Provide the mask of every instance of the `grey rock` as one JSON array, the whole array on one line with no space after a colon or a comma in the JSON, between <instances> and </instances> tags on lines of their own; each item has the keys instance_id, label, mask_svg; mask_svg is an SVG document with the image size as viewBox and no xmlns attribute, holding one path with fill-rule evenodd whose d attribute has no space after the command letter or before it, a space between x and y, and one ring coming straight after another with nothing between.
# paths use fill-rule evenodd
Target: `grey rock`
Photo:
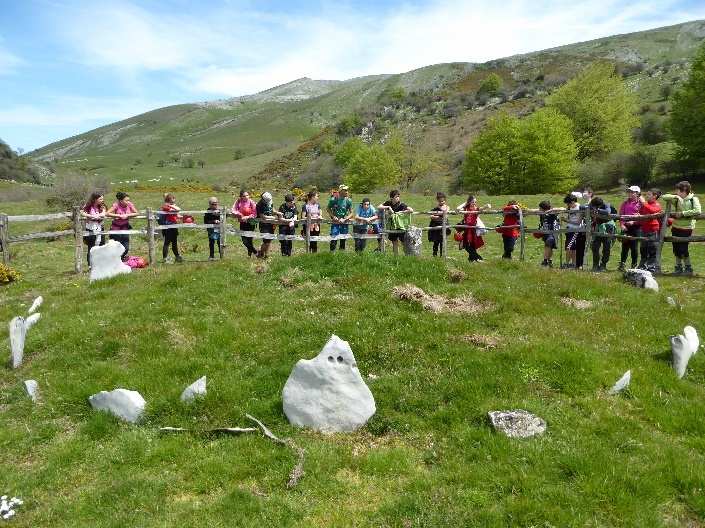
<instances>
[{"instance_id":1,"label":"grey rock","mask_svg":"<svg viewBox=\"0 0 705 528\"><path fill-rule=\"evenodd\" d=\"M102 391L89 397L89 402L94 409L99 410L106 411L126 421L133 423L137 422L142 415L146 406L146 402L139 392L120 388L109 391Z\"/></svg>"},{"instance_id":2,"label":"grey rock","mask_svg":"<svg viewBox=\"0 0 705 528\"><path fill-rule=\"evenodd\" d=\"M297 361L283 389L283 405L285 414L292 424L325 432L346 432L353 431L364 425L376 411L374 398L359 372L352 350L347 342L333 335L315 359Z\"/></svg>"},{"instance_id":3,"label":"grey rock","mask_svg":"<svg viewBox=\"0 0 705 528\"><path fill-rule=\"evenodd\" d=\"M488 412L489 418L495 430L499 431L511 438L526 438L543 434L546 429L546 423L543 419L524 410L510 410L508 411L492 411Z\"/></svg>"},{"instance_id":4,"label":"grey rock","mask_svg":"<svg viewBox=\"0 0 705 528\"><path fill-rule=\"evenodd\" d=\"M91 268L89 278L91 282L131 272L131 268L121 261L121 256L124 251L124 247L118 242L111 239L108 243L102 246L95 246L90 250L91 264Z\"/></svg>"},{"instance_id":5,"label":"grey rock","mask_svg":"<svg viewBox=\"0 0 705 528\"><path fill-rule=\"evenodd\" d=\"M198 397L205 396L207 392L206 386L207 382L206 376L203 376L187 387L182 393L180 397L181 401L185 402L189 402L193 400Z\"/></svg>"},{"instance_id":6,"label":"grey rock","mask_svg":"<svg viewBox=\"0 0 705 528\"><path fill-rule=\"evenodd\" d=\"M659 287L657 282L654 278L652 273L646 270L636 269L627 269L624 273L624 280L629 283L637 287L658 291Z\"/></svg>"},{"instance_id":7,"label":"grey rock","mask_svg":"<svg viewBox=\"0 0 705 528\"><path fill-rule=\"evenodd\" d=\"M631 370L628 370L614 385L610 390L609 394L613 395L621 392L629 386L631 379Z\"/></svg>"},{"instance_id":8,"label":"grey rock","mask_svg":"<svg viewBox=\"0 0 705 528\"><path fill-rule=\"evenodd\" d=\"M28 395L33 402L36 402L38 397L38 384L36 380L24 380L24 386L26 391Z\"/></svg>"},{"instance_id":9,"label":"grey rock","mask_svg":"<svg viewBox=\"0 0 705 528\"><path fill-rule=\"evenodd\" d=\"M405 233L403 241L404 243L404 253L408 256L420 256L421 252L422 238L423 234L422 230L414 226L410 226L408 230Z\"/></svg>"},{"instance_id":10,"label":"grey rock","mask_svg":"<svg viewBox=\"0 0 705 528\"><path fill-rule=\"evenodd\" d=\"M679 335L675 336L671 336L670 339L672 351L672 366L679 379L683 378L686 372L688 363L692 355L688 341L683 335Z\"/></svg>"}]
</instances>

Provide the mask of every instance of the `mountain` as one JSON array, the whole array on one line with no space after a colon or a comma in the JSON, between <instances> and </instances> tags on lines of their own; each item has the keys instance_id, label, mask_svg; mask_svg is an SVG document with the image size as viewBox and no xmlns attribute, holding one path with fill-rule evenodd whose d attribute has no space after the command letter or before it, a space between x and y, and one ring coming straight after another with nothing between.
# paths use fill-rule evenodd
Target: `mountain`
<instances>
[{"instance_id":1,"label":"mountain","mask_svg":"<svg viewBox=\"0 0 705 528\"><path fill-rule=\"evenodd\" d=\"M456 170L459 157L487 118L498 108L520 114L532 111L550 91L596 60L612 60L644 105L659 103L664 85L675 86L687 77L688 61L705 37L705 21L694 21L678 25L600 39L494 60L483 64L459 63L432 65L406 73L369 76L341 81L303 78L248 96L161 108L45 146L28 155L38 162L51 162L59 174L70 170L109 176L113 182L137 182L144 184L172 181L240 184L256 176L261 180L276 178L292 184L317 155L322 131L356 111L365 119L382 126L415 128L425 143L440 150L444 172ZM503 79L504 93L499 101L481 101L475 95L484 77L495 72ZM395 101L393 92L404 97Z\"/></svg>"}]
</instances>

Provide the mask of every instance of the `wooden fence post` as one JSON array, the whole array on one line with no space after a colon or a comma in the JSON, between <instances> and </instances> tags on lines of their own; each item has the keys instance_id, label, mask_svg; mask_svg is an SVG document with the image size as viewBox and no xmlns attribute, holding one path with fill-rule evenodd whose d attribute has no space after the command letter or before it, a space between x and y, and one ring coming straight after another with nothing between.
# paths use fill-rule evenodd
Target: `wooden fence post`
<instances>
[{"instance_id":1,"label":"wooden fence post","mask_svg":"<svg viewBox=\"0 0 705 528\"><path fill-rule=\"evenodd\" d=\"M225 255L227 244L226 245L227 227L227 213L224 208L220 212L220 222L218 227L219 231L219 242L220 258L223 259Z\"/></svg>"},{"instance_id":2,"label":"wooden fence post","mask_svg":"<svg viewBox=\"0 0 705 528\"><path fill-rule=\"evenodd\" d=\"M305 234L305 249L306 253L310 253L311 241L311 226L310 224L311 220L309 215L307 213L304 227L305 231L304 236Z\"/></svg>"},{"instance_id":3,"label":"wooden fence post","mask_svg":"<svg viewBox=\"0 0 705 528\"><path fill-rule=\"evenodd\" d=\"M662 258L662 251L663 247L668 226L668 220L670 216L672 203L667 201L666 208L664 215L663 220L660 226L658 238L656 258L656 262L659 270L661 270Z\"/></svg>"},{"instance_id":4,"label":"wooden fence post","mask_svg":"<svg viewBox=\"0 0 705 528\"><path fill-rule=\"evenodd\" d=\"M592 252L591 251L592 237L592 215L588 207L584 216L586 218L585 233L585 247L583 253L583 270L586 266L586 260L591 257L591 252L588 258L588 251Z\"/></svg>"},{"instance_id":5,"label":"wooden fence post","mask_svg":"<svg viewBox=\"0 0 705 528\"><path fill-rule=\"evenodd\" d=\"M447 235L448 215L447 211L443 211L442 222L442 239L441 254L443 258L447 258Z\"/></svg>"},{"instance_id":6,"label":"wooden fence post","mask_svg":"<svg viewBox=\"0 0 705 528\"><path fill-rule=\"evenodd\" d=\"M386 228L385 213L385 209L380 209L380 229L381 243L380 247L381 253L385 253L386 251L385 234Z\"/></svg>"},{"instance_id":7,"label":"wooden fence post","mask_svg":"<svg viewBox=\"0 0 705 528\"><path fill-rule=\"evenodd\" d=\"M520 206L519 211L520 237L520 260L524 262L525 256L525 229L523 212Z\"/></svg>"},{"instance_id":8,"label":"wooden fence post","mask_svg":"<svg viewBox=\"0 0 705 528\"><path fill-rule=\"evenodd\" d=\"M9 238L9 224L8 215L2 214L4 215L0 215L0 244L2 247L3 264L9 265L10 261L10 249L8 240Z\"/></svg>"},{"instance_id":9,"label":"wooden fence post","mask_svg":"<svg viewBox=\"0 0 705 528\"><path fill-rule=\"evenodd\" d=\"M148 254L148 260L150 265L153 265L156 259L155 252L155 218L151 208L146 208L147 232Z\"/></svg>"},{"instance_id":10,"label":"wooden fence post","mask_svg":"<svg viewBox=\"0 0 705 528\"><path fill-rule=\"evenodd\" d=\"M75 273L79 274L82 273L82 248L83 242L81 217L80 212L80 207L76 206L73 209L73 228L75 240L74 248L75 268Z\"/></svg>"}]
</instances>

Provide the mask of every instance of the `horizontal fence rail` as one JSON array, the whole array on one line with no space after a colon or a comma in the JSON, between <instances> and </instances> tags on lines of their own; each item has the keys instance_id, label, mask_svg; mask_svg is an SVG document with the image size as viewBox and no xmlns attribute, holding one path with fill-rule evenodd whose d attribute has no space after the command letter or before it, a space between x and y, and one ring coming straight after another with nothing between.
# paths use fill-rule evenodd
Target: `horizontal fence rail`
<instances>
[{"instance_id":1,"label":"horizontal fence rail","mask_svg":"<svg viewBox=\"0 0 705 528\"><path fill-rule=\"evenodd\" d=\"M310 243L352 239L379 240L381 252L385 252L385 245L389 240L389 236L406 232L387 228L385 209L378 210L378 220L362 223L352 218L340 221L321 218L283 219L272 217L264 217L251 220L252 230L239 229L228 223L228 217L238 221L239 217L227 211L195 210L166 211L145 209L129 220L146 220L145 228L114 229L94 231L84 228L85 219L80 208L76 207L73 211L35 215L10 215L0 214L0 250L5 264L10 263L10 244L43 239L54 239L73 235L75 240L75 271L80 274L83 269L83 237L116 235L129 236L139 235L147 237L150 264L155 262L155 236L160 232L173 229L182 230L217 230L219 234L219 246L221 258L225 255L228 236L265 240L306 242L306 252L310 251ZM614 240L654 242L653 238L615 233L603 233L596 230L593 223L598 220L641 221L655 219L660 221L657 242L657 264L660 268L663 243L696 242L705 242L705 235L682 237L665 235L668 225L666 218L684 218L671 213L671 204L667 204L666 209L660 213L645 215L626 215L599 213L583 208L579 210L553 209L549 211L530 209L511 210L483 208L473 210L417 211L406 213L412 218L431 217L442 224L437 226L412 226L421 231L440 231L442 240L441 255L447 257L448 230L453 229L460 232L467 230L502 233L515 230L519 230L520 248L520 259L523 260L526 234L556 235L562 238L567 233L581 233L585 235L587 251L593 238L608 238ZM569 214L575 216L578 212L582 214L579 227L545 230L526 227L526 217L554 214L562 218ZM10 226L14 223L38 222L71 219L72 229L11 235ZM512 225L482 226L448 222L450 218L460 216L467 218L490 215L514 216L517 222ZM218 224L206 224L193 222L169 224L160 224L158 220L163 216L203 215L216 212L220 218ZM335 235L324 235L320 233L323 225L345 225L353 227L353 232ZM296 230L294 234L274 233L255 231L255 225L270 225L273 231L278 226ZM705 220L705 213L687 217L687 220ZM367 228L364 233L356 233L354 227ZM114 218L105 216L103 223L111 222Z\"/></svg>"}]
</instances>

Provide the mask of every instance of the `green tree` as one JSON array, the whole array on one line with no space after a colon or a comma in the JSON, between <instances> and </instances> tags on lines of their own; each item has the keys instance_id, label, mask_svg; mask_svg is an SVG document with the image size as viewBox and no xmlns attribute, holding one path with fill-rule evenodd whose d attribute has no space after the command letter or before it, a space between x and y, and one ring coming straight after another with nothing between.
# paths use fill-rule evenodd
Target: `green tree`
<instances>
[{"instance_id":1,"label":"green tree","mask_svg":"<svg viewBox=\"0 0 705 528\"><path fill-rule=\"evenodd\" d=\"M577 76L552 94L547 101L548 106L556 109L569 118L572 123L573 136L578 148L578 158L582 160L588 157L605 155L617 151L630 151L632 129L639 124L635 114L636 99L616 73L612 63L597 63L590 66Z\"/></svg>"},{"instance_id":2,"label":"green tree","mask_svg":"<svg viewBox=\"0 0 705 528\"><path fill-rule=\"evenodd\" d=\"M698 160L705 160L705 44L703 44L698 51L693 61L688 79L671 97L672 107L670 122L671 135L679 147L681 157L685 159Z\"/></svg>"},{"instance_id":3,"label":"green tree","mask_svg":"<svg viewBox=\"0 0 705 528\"><path fill-rule=\"evenodd\" d=\"M382 186L397 183L400 178L400 171L399 167L390 154L380 145L366 146L359 150L349 161L345 169L346 180L351 186L354 192L370 192Z\"/></svg>"},{"instance_id":4,"label":"green tree","mask_svg":"<svg viewBox=\"0 0 705 528\"><path fill-rule=\"evenodd\" d=\"M483 80L478 90L478 94L482 94L490 96L494 96L498 95L503 84L502 78L496 73L491 73Z\"/></svg>"},{"instance_id":5,"label":"green tree","mask_svg":"<svg viewBox=\"0 0 705 528\"><path fill-rule=\"evenodd\" d=\"M577 182L575 175L577 147L571 133L571 121L554 109L542 109L523 120L503 114L491 121L468 150L463 171L464 186L474 189L483 189L490 193L523 193L527 194L560 192L568 189Z\"/></svg>"},{"instance_id":6,"label":"green tree","mask_svg":"<svg viewBox=\"0 0 705 528\"><path fill-rule=\"evenodd\" d=\"M358 151L366 146L364 142L358 137L352 137L347 140L340 146L335 154L335 162L342 167L345 167Z\"/></svg>"}]
</instances>

